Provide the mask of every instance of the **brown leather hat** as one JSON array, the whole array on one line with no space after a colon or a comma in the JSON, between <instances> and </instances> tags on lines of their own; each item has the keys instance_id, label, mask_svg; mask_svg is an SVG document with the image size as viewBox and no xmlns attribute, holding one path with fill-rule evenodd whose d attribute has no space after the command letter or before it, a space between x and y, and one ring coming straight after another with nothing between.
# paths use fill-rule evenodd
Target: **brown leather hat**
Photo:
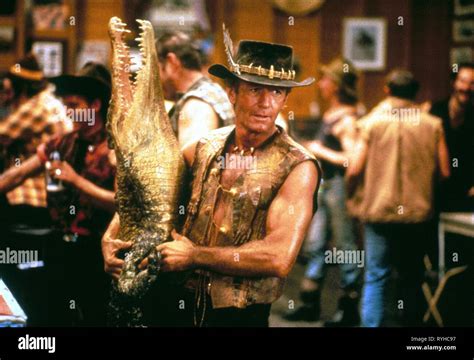
<instances>
[{"instance_id":1,"label":"brown leather hat","mask_svg":"<svg viewBox=\"0 0 474 360\"><path fill-rule=\"evenodd\" d=\"M246 40L240 41L237 53L234 58L232 42L228 33L224 26L224 40L228 62L228 66L217 64L212 65L209 69L209 73L220 78L237 78L246 81L266 85L291 88L311 85L316 80L310 77L300 82L295 81L296 74L293 68L293 48L286 45L258 41Z\"/></svg>"},{"instance_id":2,"label":"brown leather hat","mask_svg":"<svg viewBox=\"0 0 474 360\"><path fill-rule=\"evenodd\" d=\"M33 53L28 53L25 57L21 59L15 64L11 66L8 73L16 77L31 81L43 81L44 77L43 72L36 57Z\"/></svg>"},{"instance_id":3,"label":"brown leather hat","mask_svg":"<svg viewBox=\"0 0 474 360\"><path fill-rule=\"evenodd\" d=\"M110 98L111 90L111 76L109 70L102 64L92 62L88 62L78 71L76 75L68 75L68 74L50 78L49 81L56 86L56 92L59 96L68 95L82 95L88 97L95 97L103 100L103 102L107 105Z\"/></svg>"}]
</instances>

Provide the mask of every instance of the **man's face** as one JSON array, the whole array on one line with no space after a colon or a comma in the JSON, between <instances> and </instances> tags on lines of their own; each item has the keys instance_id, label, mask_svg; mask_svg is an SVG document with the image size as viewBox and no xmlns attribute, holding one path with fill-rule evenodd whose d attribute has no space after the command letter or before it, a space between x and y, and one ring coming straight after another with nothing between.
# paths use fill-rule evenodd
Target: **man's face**
<instances>
[{"instance_id":1,"label":"man's face","mask_svg":"<svg viewBox=\"0 0 474 360\"><path fill-rule=\"evenodd\" d=\"M173 83L173 74L171 70L171 67L167 59L161 60L160 58L159 65L160 77L163 90L165 99L170 100L174 100L176 95L176 90Z\"/></svg>"},{"instance_id":2,"label":"man's face","mask_svg":"<svg viewBox=\"0 0 474 360\"><path fill-rule=\"evenodd\" d=\"M321 97L326 101L330 100L333 97L337 94L338 88L338 87L334 80L330 77L326 75L323 75L320 79L317 84L320 91Z\"/></svg>"},{"instance_id":3,"label":"man's face","mask_svg":"<svg viewBox=\"0 0 474 360\"><path fill-rule=\"evenodd\" d=\"M456 99L461 105L466 105L470 101L471 101L474 95L474 70L469 68L461 68L457 76L453 86L454 90L453 95Z\"/></svg>"},{"instance_id":4,"label":"man's face","mask_svg":"<svg viewBox=\"0 0 474 360\"><path fill-rule=\"evenodd\" d=\"M239 81L235 88L229 89L229 98L234 107L236 118L236 124L245 128L249 131L254 133L267 132L271 132L275 125L275 120L285 104L288 94L287 88L256 84L243 81Z\"/></svg>"}]
</instances>

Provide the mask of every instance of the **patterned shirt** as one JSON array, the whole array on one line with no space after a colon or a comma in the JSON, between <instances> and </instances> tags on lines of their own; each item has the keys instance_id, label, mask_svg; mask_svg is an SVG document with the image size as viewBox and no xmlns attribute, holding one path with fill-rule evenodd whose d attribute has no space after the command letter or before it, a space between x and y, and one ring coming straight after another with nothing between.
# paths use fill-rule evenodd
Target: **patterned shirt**
<instances>
[{"instance_id":1,"label":"patterned shirt","mask_svg":"<svg viewBox=\"0 0 474 360\"><path fill-rule=\"evenodd\" d=\"M53 94L53 88L49 87L44 90L24 103L19 108L6 118L0 122L0 143L7 148L6 163L5 168L13 166L20 166L22 162L36 153L36 149L38 145L49 140L52 135L60 135L71 131L73 127L72 122L66 114L66 110L63 104ZM44 174L40 174L25 181L25 182L7 194L8 201L12 205L28 205L36 207L46 207L46 191Z\"/></svg>"}]
</instances>

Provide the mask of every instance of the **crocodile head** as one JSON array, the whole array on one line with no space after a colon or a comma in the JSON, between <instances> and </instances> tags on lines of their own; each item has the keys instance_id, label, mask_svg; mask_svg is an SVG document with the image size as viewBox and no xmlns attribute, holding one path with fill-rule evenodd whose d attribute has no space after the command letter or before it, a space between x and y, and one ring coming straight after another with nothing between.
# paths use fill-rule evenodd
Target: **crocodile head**
<instances>
[{"instance_id":1,"label":"crocodile head","mask_svg":"<svg viewBox=\"0 0 474 360\"><path fill-rule=\"evenodd\" d=\"M130 33L126 26L119 17L112 17L109 22L109 32L112 48L112 93L108 116L108 128L113 140L115 148L119 155L126 156L155 137L172 133L172 129L165 109L158 64L158 60L155 45L154 31L150 22L145 20L138 20L140 32L139 36L136 40L140 49L141 59L140 68L133 83L130 72L131 62L129 48L126 44L126 35Z\"/></svg>"}]
</instances>

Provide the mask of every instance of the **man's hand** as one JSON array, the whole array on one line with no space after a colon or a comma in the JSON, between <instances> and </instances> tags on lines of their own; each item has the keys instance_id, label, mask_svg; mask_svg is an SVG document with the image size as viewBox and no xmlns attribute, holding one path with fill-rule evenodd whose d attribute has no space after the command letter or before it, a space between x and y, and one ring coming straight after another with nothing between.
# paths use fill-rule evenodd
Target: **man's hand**
<instances>
[{"instance_id":1,"label":"man's hand","mask_svg":"<svg viewBox=\"0 0 474 360\"><path fill-rule=\"evenodd\" d=\"M126 242L116 239L104 238L102 241L102 251L104 258L104 268L105 272L109 273L114 279L118 280L123 266L125 261L117 257L117 252L123 249L128 249L132 246L132 242Z\"/></svg>"},{"instance_id":2,"label":"man's hand","mask_svg":"<svg viewBox=\"0 0 474 360\"><path fill-rule=\"evenodd\" d=\"M109 273L113 278L117 280L119 278L124 262L122 259L117 258L117 252L123 249L128 249L132 246L132 242L125 242L120 240L116 238L117 234L120 225L118 214L116 214L110 224L107 230L102 239L102 252L104 260L104 268L105 272Z\"/></svg>"},{"instance_id":3,"label":"man's hand","mask_svg":"<svg viewBox=\"0 0 474 360\"><path fill-rule=\"evenodd\" d=\"M54 169L53 174L55 178L63 181L74 186L77 182L78 178L80 177L68 162L64 161L62 161L56 166L55 167L55 171Z\"/></svg>"},{"instance_id":4,"label":"man's hand","mask_svg":"<svg viewBox=\"0 0 474 360\"><path fill-rule=\"evenodd\" d=\"M157 246L155 249L161 253L161 266L160 270L165 272L174 271L183 271L194 267L194 259L197 249L197 248L187 237L178 234L174 229L171 234L174 240L170 242L166 242ZM148 257L142 261L139 267L140 269L144 269L148 264Z\"/></svg>"}]
</instances>

